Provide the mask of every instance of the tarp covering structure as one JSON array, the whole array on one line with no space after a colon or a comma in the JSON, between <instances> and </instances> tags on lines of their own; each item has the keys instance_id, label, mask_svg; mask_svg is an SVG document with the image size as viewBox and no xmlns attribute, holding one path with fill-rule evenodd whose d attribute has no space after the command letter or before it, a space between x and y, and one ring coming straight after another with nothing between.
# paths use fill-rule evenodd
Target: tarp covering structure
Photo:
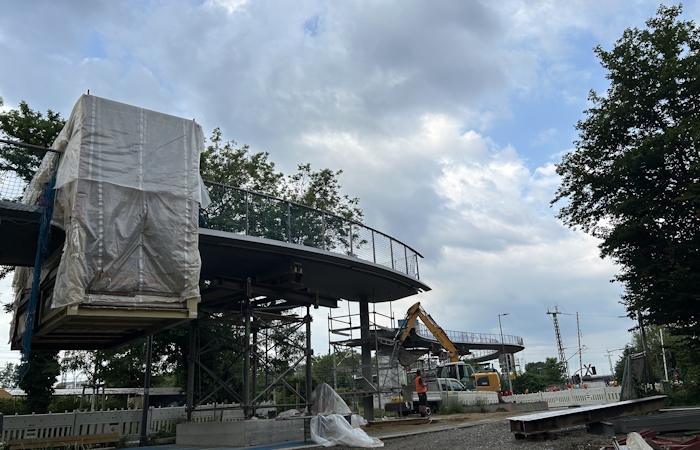
<instances>
[{"instance_id":1,"label":"tarp covering structure","mask_svg":"<svg viewBox=\"0 0 700 450\"><path fill-rule=\"evenodd\" d=\"M336 392L327 383L321 383L314 391L312 395L313 406L311 411L316 414L311 420L310 427L312 441L326 447L341 445L352 447L384 447L383 441L369 436L359 427L361 416L353 415L353 421L357 423L355 427L348 422L351 412L348 406Z\"/></svg>"},{"instance_id":2,"label":"tarp covering structure","mask_svg":"<svg viewBox=\"0 0 700 450\"><path fill-rule=\"evenodd\" d=\"M163 305L199 298L199 278L201 263L198 248L198 225L199 203L208 203L199 172L200 153L205 149L201 126L192 121L89 95L83 95L76 104L65 126L51 147L61 153L56 178L56 195L53 224L66 231L66 239L56 277L51 306L55 308L81 303L104 306ZM16 271L14 283L17 302L30 277L31 268ZM22 200L30 203L40 192L33 179ZM34 179L46 177L40 170ZM48 153L46 158L56 158L56 153Z\"/></svg>"}]
</instances>

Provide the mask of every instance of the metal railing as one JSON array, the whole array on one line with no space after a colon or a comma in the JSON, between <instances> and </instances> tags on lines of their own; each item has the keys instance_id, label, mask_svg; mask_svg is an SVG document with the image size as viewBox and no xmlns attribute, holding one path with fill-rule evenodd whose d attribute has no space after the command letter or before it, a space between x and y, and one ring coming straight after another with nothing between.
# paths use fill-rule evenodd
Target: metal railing
<instances>
[{"instance_id":1,"label":"metal railing","mask_svg":"<svg viewBox=\"0 0 700 450\"><path fill-rule=\"evenodd\" d=\"M467 344L484 344L498 346L505 344L510 345L524 346L522 337L510 335L503 335L503 344L501 341L501 334L495 334L475 333L456 331L444 330L449 339L454 343ZM417 323L415 326L416 332L419 336L434 339L433 335L425 325Z\"/></svg>"},{"instance_id":2,"label":"metal railing","mask_svg":"<svg viewBox=\"0 0 700 450\"><path fill-rule=\"evenodd\" d=\"M201 211L200 227L275 240L319 249L330 252L351 256L396 270L419 280L418 258L423 256L410 247L386 234L358 222L320 210L264 194L222 184L205 181L212 203Z\"/></svg>"},{"instance_id":3,"label":"metal railing","mask_svg":"<svg viewBox=\"0 0 700 450\"><path fill-rule=\"evenodd\" d=\"M418 252L395 238L363 224L334 214L264 194L217 183L205 181L212 203L200 211L200 226L207 228L286 242L350 256L375 263L419 279L418 258L422 256ZM31 182L33 189L27 189L28 184L13 172L7 171L0 172L0 201L23 203L35 206L40 200L40 196L52 173L46 169L54 163L53 157L39 162L35 177Z\"/></svg>"}]
</instances>

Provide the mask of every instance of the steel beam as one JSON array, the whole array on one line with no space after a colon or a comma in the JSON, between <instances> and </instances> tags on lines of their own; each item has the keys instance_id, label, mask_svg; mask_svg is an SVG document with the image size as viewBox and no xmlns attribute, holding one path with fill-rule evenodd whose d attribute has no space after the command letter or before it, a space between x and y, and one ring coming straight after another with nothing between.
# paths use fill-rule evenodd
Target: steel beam
<instances>
[{"instance_id":1,"label":"steel beam","mask_svg":"<svg viewBox=\"0 0 700 450\"><path fill-rule=\"evenodd\" d=\"M646 398L624 401L601 405L594 405L565 410L551 411L529 415L509 418L511 432L519 436L532 435L569 427L581 425L659 410L664 407L666 396L655 396Z\"/></svg>"}]
</instances>

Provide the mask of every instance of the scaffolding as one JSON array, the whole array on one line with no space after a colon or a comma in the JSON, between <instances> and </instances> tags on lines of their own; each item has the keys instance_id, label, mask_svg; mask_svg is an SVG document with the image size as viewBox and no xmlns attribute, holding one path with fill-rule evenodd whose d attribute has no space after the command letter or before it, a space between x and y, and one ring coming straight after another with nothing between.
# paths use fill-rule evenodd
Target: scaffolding
<instances>
[{"instance_id":1,"label":"scaffolding","mask_svg":"<svg viewBox=\"0 0 700 450\"><path fill-rule=\"evenodd\" d=\"M384 415L384 406L394 394L399 395L405 382L405 374L402 368L392 356L394 346L393 335L397 324L389 301L389 315L376 311L376 304L372 304L372 310L369 314L369 335L362 335L361 313L351 313L349 301L347 314L333 316L332 311L328 313L328 333L330 362L332 366L333 387L351 406L354 410L358 410L358 400L371 397L375 409L379 409L380 417ZM368 368L366 359L362 361L363 352L359 353L356 348L370 345L372 354Z\"/></svg>"}]
</instances>

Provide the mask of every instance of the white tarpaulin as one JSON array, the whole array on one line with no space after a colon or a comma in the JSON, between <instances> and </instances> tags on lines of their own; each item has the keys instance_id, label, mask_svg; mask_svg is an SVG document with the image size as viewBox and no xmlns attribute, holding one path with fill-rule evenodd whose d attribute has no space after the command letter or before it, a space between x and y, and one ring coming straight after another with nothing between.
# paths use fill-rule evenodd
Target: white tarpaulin
<instances>
[{"instance_id":1,"label":"white tarpaulin","mask_svg":"<svg viewBox=\"0 0 700 450\"><path fill-rule=\"evenodd\" d=\"M66 240L56 278L52 308L78 303L114 305L136 303L171 303L199 297L199 278L201 263L198 248L198 225L199 203L209 203L199 175L200 154L204 149L204 137L200 125L192 121L84 94L76 104L65 126L51 147L61 152L56 181L56 196L53 223L66 231Z\"/></svg>"},{"instance_id":2,"label":"white tarpaulin","mask_svg":"<svg viewBox=\"0 0 700 450\"><path fill-rule=\"evenodd\" d=\"M310 431L313 442L329 447L336 445L344 445L352 447L383 447L383 442L376 438L369 437L361 428L352 426L348 420L351 416L351 410L338 394L327 383L321 383L314 391L312 395L313 406L312 410L316 415L310 420ZM359 417L352 417L358 425L367 423Z\"/></svg>"}]
</instances>

